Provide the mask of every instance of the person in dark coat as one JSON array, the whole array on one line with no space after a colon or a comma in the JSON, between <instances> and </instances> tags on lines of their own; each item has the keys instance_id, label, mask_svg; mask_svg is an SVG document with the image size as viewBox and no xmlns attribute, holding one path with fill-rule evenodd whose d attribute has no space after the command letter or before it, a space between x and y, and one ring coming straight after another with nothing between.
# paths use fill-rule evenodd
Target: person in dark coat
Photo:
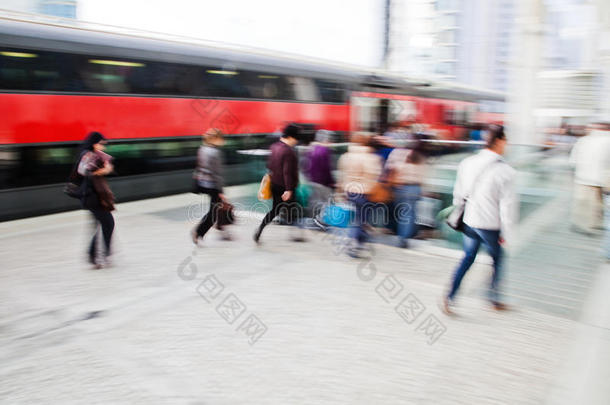
<instances>
[{"instance_id":1,"label":"person in dark coat","mask_svg":"<svg viewBox=\"0 0 610 405\"><path fill-rule=\"evenodd\" d=\"M264 218L254 235L254 240L258 243L263 230L279 213L281 209L285 207L288 211L288 221L291 222L297 214L298 208L295 199L295 192L299 182L298 159L294 147L298 144L299 138L299 127L293 124L289 124L284 128L283 133L279 141L271 145L271 154L267 163L267 167L270 173L273 203L271 209Z\"/></svg>"},{"instance_id":2,"label":"person in dark coat","mask_svg":"<svg viewBox=\"0 0 610 405\"><path fill-rule=\"evenodd\" d=\"M82 176L82 194L81 203L83 207L91 212L95 220L95 231L88 251L89 261L98 269L109 265L109 257L111 253L111 240L115 223L111 213L114 209L114 196L106 181L105 176L111 173L114 169L111 162L112 157L104 152L106 139L100 132L91 132L84 141L77 168L78 175ZM104 255L98 255L97 250L98 222L101 227L104 243Z\"/></svg>"}]
</instances>

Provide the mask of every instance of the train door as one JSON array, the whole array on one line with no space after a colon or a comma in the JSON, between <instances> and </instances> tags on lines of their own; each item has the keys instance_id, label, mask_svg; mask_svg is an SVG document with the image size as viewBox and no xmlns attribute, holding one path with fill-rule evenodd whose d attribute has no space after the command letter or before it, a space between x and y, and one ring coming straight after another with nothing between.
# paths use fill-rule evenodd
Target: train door
<instances>
[{"instance_id":1,"label":"train door","mask_svg":"<svg viewBox=\"0 0 610 405\"><path fill-rule=\"evenodd\" d=\"M380 134L383 134L391 124L399 122L414 121L417 113L415 104L412 100L394 99L375 97L370 97L356 96L351 98L351 125L352 131L363 131Z\"/></svg>"},{"instance_id":2,"label":"train door","mask_svg":"<svg viewBox=\"0 0 610 405\"><path fill-rule=\"evenodd\" d=\"M350 104L351 106L351 123L350 128L352 132L360 131L367 132L376 132L378 125L380 99L376 98L355 96L357 97L352 97Z\"/></svg>"},{"instance_id":3,"label":"train door","mask_svg":"<svg viewBox=\"0 0 610 405\"><path fill-rule=\"evenodd\" d=\"M377 119L378 124L376 133L381 134L385 133L388 129L389 124L391 123L389 119L389 110L390 112L389 104L390 104L388 99L380 99L378 111L378 121Z\"/></svg>"}]
</instances>

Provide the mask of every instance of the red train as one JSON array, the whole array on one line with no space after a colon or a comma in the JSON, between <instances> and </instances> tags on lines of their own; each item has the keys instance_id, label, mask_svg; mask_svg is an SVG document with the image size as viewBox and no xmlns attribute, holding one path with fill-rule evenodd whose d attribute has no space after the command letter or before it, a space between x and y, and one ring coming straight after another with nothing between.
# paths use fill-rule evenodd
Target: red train
<instances>
[{"instance_id":1,"label":"red train","mask_svg":"<svg viewBox=\"0 0 610 405\"><path fill-rule=\"evenodd\" d=\"M335 131L340 141L352 130L382 131L392 121L414 120L427 124L445 139L462 139L461 124L480 120L480 106L484 103L503 103L503 94L430 83L413 83L401 77L354 68L255 53L215 48L187 41L181 42L69 27L0 18L0 107L3 114L0 123L0 220L71 209L76 204L60 194L61 187L70 169L79 143L89 131L100 131L111 139L110 151L114 156L118 175L112 183L121 201L186 191L190 188L190 178L200 134L209 126L218 127L231 136L227 148L229 182L235 184L256 181L260 175L251 161L237 150L268 146L270 136L284 122L297 122Z\"/></svg>"}]
</instances>

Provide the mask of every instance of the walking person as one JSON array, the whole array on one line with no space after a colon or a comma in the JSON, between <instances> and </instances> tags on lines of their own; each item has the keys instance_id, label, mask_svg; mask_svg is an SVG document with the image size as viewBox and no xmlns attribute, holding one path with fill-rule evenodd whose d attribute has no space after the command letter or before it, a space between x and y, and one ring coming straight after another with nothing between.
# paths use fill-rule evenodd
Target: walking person
<instances>
[{"instance_id":1,"label":"walking person","mask_svg":"<svg viewBox=\"0 0 610 405\"><path fill-rule=\"evenodd\" d=\"M271 153L267 163L267 167L270 173L272 197L273 201L271 210L265 216L256 231L253 238L256 243L259 243L261 234L263 230L280 212L283 207L287 210L287 219L288 223L293 223L300 211L295 200L295 191L298 185L299 180L298 159L294 147L299 143L299 127L294 124L290 124L285 127L281 136L280 140L271 145ZM303 237L295 236L292 241L303 241Z\"/></svg>"},{"instance_id":2,"label":"walking person","mask_svg":"<svg viewBox=\"0 0 610 405\"><path fill-rule=\"evenodd\" d=\"M499 285L501 280L502 272L504 238L510 240L518 215L518 200L514 188L515 170L506 163L502 157L507 143L503 127L494 125L489 128L486 140L486 148L475 155L465 159L459 164L453 196L454 206L466 200L463 221L463 240L464 256L455 271L449 292L442 300L442 310L447 314L453 314L452 305L463 278L474 262L481 244L485 246L493 260L493 270L489 292L489 298L495 310L503 310L507 308L501 300Z\"/></svg>"},{"instance_id":3,"label":"walking person","mask_svg":"<svg viewBox=\"0 0 610 405\"><path fill-rule=\"evenodd\" d=\"M373 148L369 146L370 137L364 134L357 133L352 138L352 144L348 147L348 151L339 158L338 167L340 176L339 189L345 193L347 200L354 206L355 215L350 234L355 244L348 251L348 255L355 258L359 257L360 253L368 239L366 228L370 220L370 212L373 206L369 199L369 195L378 181L382 170L382 158L376 154Z\"/></svg>"},{"instance_id":4,"label":"walking person","mask_svg":"<svg viewBox=\"0 0 610 405\"><path fill-rule=\"evenodd\" d=\"M306 164L304 170L308 180L325 187L329 189L333 189L335 184L332 173L332 153L329 147L332 132L327 130L318 130L316 133L314 142L312 142L310 150L308 151Z\"/></svg>"},{"instance_id":5,"label":"walking person","mask_svg":"<svg viewBox=\"0 0 610 405\"><path fill-rule=\"evenodd\" d=\"M198 225L191 232L193 243L197 245L199 240L203 238L210 228L217 222L217 228L222 232L222 240L231 240L231 236L226 228L221 225L218 221L222 206L226 199L223 193L223 179L221 174L223 166L223 156L220 148L224 143L224 138L222 132L218 129L213 128L208 130L203 136L202 143L198 151L197 158L197 167L193 176L196 182L197 192L210 196L210 202L209 209Z\"/></svg>"},{"instance_id":6,"label":"walking person","mask_svg":"<svg viewBox=\"0 0 610 405\"><path fill-rule=\"evenodd\" d=\"M114 169L111 162L112 157L104 152L107 140L100 132L91 132L84 141L77 168L78 175L82 176L82 192L81 203L83 207L91 212L94 218L95 232L91 241L88 252L89 262L97 269L110 266L111 240L115 224L112 212L114 208L114 197L106 181L105 176L111 173ZM102 231L104 246L104 254L100 255L97 251L98 223Z\"/></svg>"},{"instance_id":7,"label":"walking person","mask_svg":"<svg viewBox=\"0 0 610 405\"><path fill-rule=\"evenodd\" d=\"M604 205L605 221L605 225L606 231L605 229L604 239L602 247L602 253L608 262L610 262L610 172L607 177L608 179L608 185L604 194Z\"/></svg>"},{"instance_id":8,"label":"walking person","mask_svg":"<svg viewBox=\"0 0 610 405\"><path fill-rule=\"evenodd\" d=\"M403 248L408 248L408 239L413 238L417 234L418 228L416 221L417 216L416 205L422 194L422 186L425 180L427 170L426 157L422 151L422 143L418 138L412 137L407 143L405 148L395 148L390 154L386 163L386 170L394 191L394 202L393 211L397 224L397 234L399 237L399 246Z\"/></svg>"},{"instance_id":9,"label":"walking person","mask_svg":"<svg viewBox=\"0 0 610 405\"><path fill-rule=\"evenodd\" d=\"M326 231L327 227L322 221L320 217L326 206L331 202L335 183L332 172L332 152L329 146L331 137L333 133L330 131L321 129L316 132L315 141L311 144L303 170L310 184L311 192L309 199L308 211L315 225L320 229Z\"/></svg>"},{"instance_id":10,"label":"walking person","mask_svg":"<svg viewBox=\"0 0 610 405\"><path fill-rule=\"evenodd\" d=\"M572 212L572 225L575 230L587 234L593 235L603 228L603 188L607 180L607 174L610 170L610 132L606 123L599 123L590 126L589 133L576 142L570 156L570 162L575 166L574 184L574 204Z\"/></svg>"}]
</instances>

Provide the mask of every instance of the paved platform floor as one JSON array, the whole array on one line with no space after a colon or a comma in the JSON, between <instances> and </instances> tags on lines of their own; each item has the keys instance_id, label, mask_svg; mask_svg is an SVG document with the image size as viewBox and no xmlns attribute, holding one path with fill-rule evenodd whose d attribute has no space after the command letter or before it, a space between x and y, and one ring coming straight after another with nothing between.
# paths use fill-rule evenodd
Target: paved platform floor
<instances>
[{"instance_id":1,"label":"paved platform floor","mask_svg":"<svg viewBox=\"0 0 610 405\"><path fill-rule=\"evenodd\" d=\"M520 261L513 274L525 274L538 282L514 289L520 277L509 279L513 311L494 313L480 296L490 272L483 256L465 280L456 318L442 315L436 305L446 286L460 253L422 243L409 250L377 244L368 259L354 260L342 254L341 237L308 231L306 243L289 242L290 228L272 225L264 231L260 247L250 237L259 219L244 212L232 230L236 240L222 241L214 229L197 249L188 238L199 198L189 194L118 205L116 218L114 267L95 271L83 260L91 228L86 212L73 212L0 224L0 403L13 404L401 404L489 404L608 403L607 369L600 365L610 352L610 318L607 309L608 266L594 260L581 289L575 292L570 283L585 271L568 263L557 279L539 258L534 267ZM543 288L547 281L558 293L572 294L576 304L563 313L548 296L561 296ZM579 238L586 255L595 255L593 244ZM552 226L539 215L531 230ZM234 189L234 199L240 199L248 189ZM528 296L514 291L534 290ZM538 290L542 299L531 300Z\"/></svg>"}]
</instances>

